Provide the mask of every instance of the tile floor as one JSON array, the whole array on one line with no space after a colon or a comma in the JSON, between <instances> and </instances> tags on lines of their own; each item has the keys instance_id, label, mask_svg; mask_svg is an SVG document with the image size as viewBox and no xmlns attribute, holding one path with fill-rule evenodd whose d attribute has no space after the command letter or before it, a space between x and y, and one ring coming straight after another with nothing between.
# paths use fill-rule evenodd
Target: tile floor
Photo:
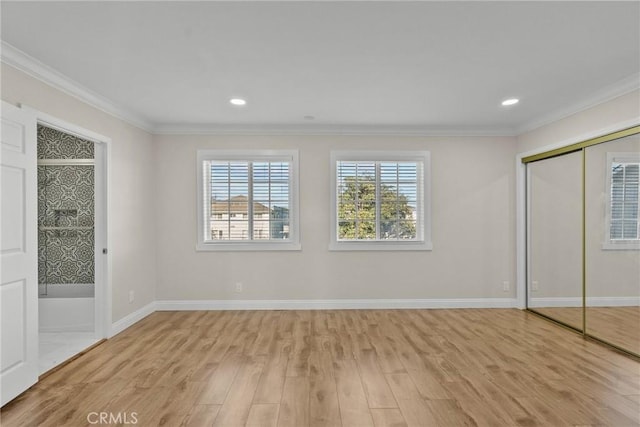
<instances>
[{"instance_id":1,"label":"tile floor","mask_svg":"<svg viewBox=\"0 0 640 427\"><path fill-rule=\"evenodd\" d=\"M42 374L68 359L97 342L94 332L39 332L39 373Z\"/></svg>"}]
</instances>

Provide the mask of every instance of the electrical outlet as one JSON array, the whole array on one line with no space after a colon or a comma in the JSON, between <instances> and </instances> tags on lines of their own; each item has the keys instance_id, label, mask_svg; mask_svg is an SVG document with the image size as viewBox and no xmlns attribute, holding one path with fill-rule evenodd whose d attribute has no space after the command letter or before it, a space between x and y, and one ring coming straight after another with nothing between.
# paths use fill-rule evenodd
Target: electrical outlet
<instances>
[{"instance_id":1,"label":"electrical outlet","mask_svg":"<svg viewBox=\"0 0 640 427\"><path fill-rule=\"evenodd\" d=\"M539 290L539 285L537 281L532 281L531 285L532 291L536 292L537 291Z\"/></svg>"},{"instance_id":2,"label":"electrical outlet","mask_svg":"<svg viewBox=\"0 0 640 427\"><path fill-rule=\"evenodd\" d=\"M130 290L129 293L129 303L133 303L135 299L135 295L133 290Z\"/></svg>"},{"instance_id":3,"label":"electrical outlet","mask_svg":"<svg viewBox=\"0 0 640 427\"><path fill-rule=\"evenodd\" d=\"M235 285L235 292L238 293L242 293L243 291L243 283L241 282L236 282Z\"/></svg>"},{"instance_id":4,"label":"electrical outlet","mask_svg":"<svg viewBox=\"0 0 640 427\"><path fill-rule=\"evenodd\" d=\"M510 289L510 285L509 281L503 281L503 292L508 292Z\"/></svg>"}]
</instances>

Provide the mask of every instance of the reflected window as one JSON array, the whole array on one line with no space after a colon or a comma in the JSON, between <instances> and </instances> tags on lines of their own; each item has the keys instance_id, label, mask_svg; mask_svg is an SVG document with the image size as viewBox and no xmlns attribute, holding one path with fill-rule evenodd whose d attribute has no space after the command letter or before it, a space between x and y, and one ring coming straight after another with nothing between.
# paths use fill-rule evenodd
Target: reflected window
<instances>
[{"instance_id":1,"label":"reflected window","mask_svg":"<svg viewBox=\"0 0 640 427\"><path fill-rule=\"evenodd\" d=\"M640 190L640 153L608 153L608 186L609 200L607 216L608 243L610 249L619 249L640 248L640 212L639 208Z\"/></svg>"}]
</instances>

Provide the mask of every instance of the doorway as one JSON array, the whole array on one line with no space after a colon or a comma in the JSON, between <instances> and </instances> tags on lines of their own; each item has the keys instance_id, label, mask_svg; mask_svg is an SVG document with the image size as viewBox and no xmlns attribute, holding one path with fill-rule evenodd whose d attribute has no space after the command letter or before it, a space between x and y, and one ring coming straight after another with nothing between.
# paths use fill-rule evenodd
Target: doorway
<instances>
[{"instance_id":1,"label":"doorway","mask_svg":"<svg viewBox=\"0 0 640 427\"><path fill-rule=\"evenodd\" d=\"M39 371L41 375L90 347L106 337L104 316L106 312L105 289L107 282L104 269L106 246L106 143L90 136L86 133L57 122L39 120L37 127L38 265L38 305Z\"/></svg>"}]
</instances>

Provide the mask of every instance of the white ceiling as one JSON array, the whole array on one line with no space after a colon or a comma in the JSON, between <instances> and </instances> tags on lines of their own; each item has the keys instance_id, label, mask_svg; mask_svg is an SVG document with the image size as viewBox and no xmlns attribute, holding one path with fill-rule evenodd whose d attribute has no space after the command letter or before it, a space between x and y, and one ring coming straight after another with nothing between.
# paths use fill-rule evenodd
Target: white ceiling
<instances>
[{"instance_id":1,"label":"white ceiling","mask_svg":"<svg viewBox=\"0 0 640 427\"><path fill-rule=\"evenodd\" d=\"M123 109L155 131L199 129L330 129L448 131L488 133L517 133L551 118L640 86L640 2L131 2L1 2L1 40L47 65ZM248 99L246 108L230 107L228 100L236 95ZM499 105L506 97L519 97L520 105L508 108Z\"/></svg>"}]
</instances>

